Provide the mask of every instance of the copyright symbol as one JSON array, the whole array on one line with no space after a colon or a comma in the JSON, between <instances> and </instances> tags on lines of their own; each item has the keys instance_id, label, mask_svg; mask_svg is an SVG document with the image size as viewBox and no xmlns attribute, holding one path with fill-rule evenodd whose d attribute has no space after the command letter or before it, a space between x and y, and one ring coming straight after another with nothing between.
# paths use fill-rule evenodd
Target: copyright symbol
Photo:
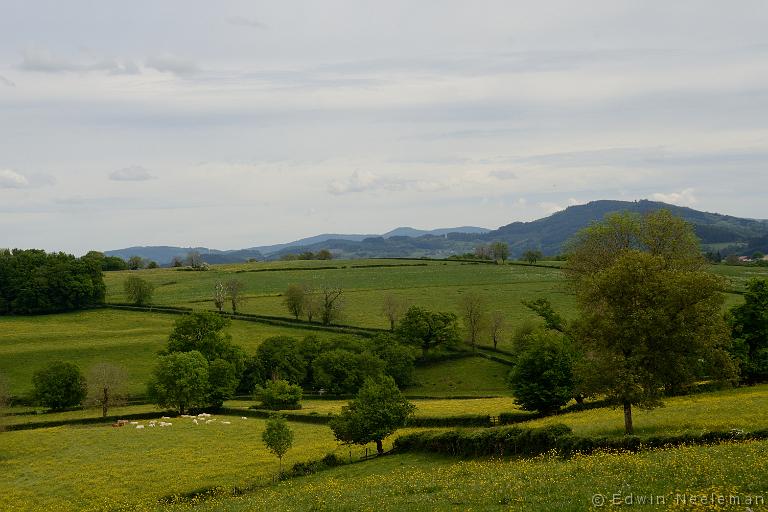
<instances>
[{"instance_id":1,"label":"copyright symbol","mask_svg":"<svg viewBox=\"0 0 768 512\"><path fill-rule=\"evenodd\" d=\"M605 497L601 494L594 494L592 497L591 501L593 506L597 507L601 507L605 505Z\"/></svg>"}]
</instances>

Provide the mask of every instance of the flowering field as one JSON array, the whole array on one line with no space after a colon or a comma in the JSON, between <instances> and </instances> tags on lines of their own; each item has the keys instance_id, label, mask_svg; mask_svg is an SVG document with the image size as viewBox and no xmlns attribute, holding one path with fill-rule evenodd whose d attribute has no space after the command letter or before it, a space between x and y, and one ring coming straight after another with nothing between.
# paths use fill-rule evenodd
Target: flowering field
<instances>
[{"instance_id":1,"label":"flowering field","mask_svg":"<svg viewBox=\"0 0 768 512\"><path fill-rule=\"evenodd\" d=\"M256 510L305 511L422 511L445 510L477 511L508 510L533 511L578 511L622 508L632 510L749 510L766 510L765 502L768 498L768 441L705 447L687 447L635 454L623 453L605 453L565 460L549 457L526 460L461 460L422 455L399 455L339 468L307 477L291 480L250 495L213 501L196 510L250 511ZM701 501L721 498L731 501L732 497L741 501L739 506L701 505Z\"/></svg>"},{"instance_id":2,"label":"flowering field","mask_svg":"<svg viewBox=\"0 0 768 512\"><path fill-rule=\"evenodd\" d=\"M633 408L635 434L640 435L649 435L660 433L672 435L686 431L742 429L749 430L768 427L768 384L672 398L664 401L666 406L648 411ZM526 422L525 426L540 426L553 423L564 423L571 427L576 434L587 435L599 434L604 435L611 434L622 435L624 431L623 410L607 408L602 408Z\"/></svg>"},{"instance_id":3,"label":"flowering field","mask_svg":"<svg viewBox=\"0 0 768 512\"><path fill-rule=\"evenodd\" d=\"M201 420L196 426L190 418L175 418L166 420L171 426L149 426L149 421L137 422L145 428L138 429L135 424L117 428L106 426L62 427L1 433L0 449L0 494L3 498L2 510L78 510L108 508L115 504L154 503L161 496L212 486L233 487L268 481L278 468L278 460L266 450L261 440L264 424L262 420L216 416L209 425ZM329 427L299 424L290 424L295 436L294 446L287 454L284 462L288 464L322 456L338 448ZM358 456L360 451L358 447L353 455Z\"/></svg>"}]
</instances>

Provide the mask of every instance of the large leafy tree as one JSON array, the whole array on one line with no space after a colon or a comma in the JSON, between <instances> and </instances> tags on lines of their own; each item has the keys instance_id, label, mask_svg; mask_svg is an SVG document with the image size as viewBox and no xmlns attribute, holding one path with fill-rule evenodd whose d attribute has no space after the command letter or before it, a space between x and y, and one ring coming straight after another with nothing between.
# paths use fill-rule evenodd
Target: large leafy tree
<instances>
[{"instance_id":1,"label":"large leafy tree","mask_svg":"<svg viewBox=\"0 0 768 512\"><path fill-rule=\"evenodd\" d=\"M516 402L526 410L536 410L546 414L556 411L574 397L575 383L573 372L573 357L571 348L566 340L561 334L548 330L538 330L528 336L529 346L524 352L518 355L516 365L510 373L510 384L514 392Z\"/></svg>"},{"instance_id":2,"label":"large leafy tree","mask_svg":"<svg viewBox=\"0 0 768 512\"><path fill-rule=\"evenodd\" d=\"M404 397L391 377L387 376L382 376L375 379L368 379L359 391L355 399L342 409L342 413L331 421L330 426L337 440L345 443L364 444L376 442L378 455L383 454L383 440L400 428L404 426L408 418L415 410L415 406Z\"/></svg>"},{"instance_id":3,"label":"large leafy tree","mask_svg":"<svg viewBox=\"0 0 768 512\"><path fill-rule=\"evenodd\" d=\"M231 322L226 318L214 313L200 312L184 316L177 321L172 332L169 337L166 353L176 353L198 351L208 362L209 405L219 406L227 399L234 395L245 368L245 353L241 348L231 342L231 336L223 331Z\"/></svg>"},{"instance_id":4,"label":"large leafy tree","mask_svg":"<svg viewBox=\"0 0 768 512\"><path fill-rule=\"evenodd\" d=\"M579 232L569 247L566 271L574 287L581 315L571 331L582 357L579 374L582 390L588 394L602 394L623 406L626 432L633 433L632 405L650 408L660 405L664 391L678 391L703 376L721 379L734 378L735 368L725 349L729 343L728 330L721 313L724 283L722 279L708 272L696 238L690 225L662 210L642 217L625 214L609 215L606 220Z\"/></svg>"},{"instance_id":5,"label":"large leafy tree","mask_svg":"<svg viewBox=\"0 0 768 512\"><path fill-rule=\"evenodd\" d=\"M421 348L425 357L429 350L438 346L451 346L457 344L460 339L458 320L456 314L443 312L433 312L417 306L411 306L401 320L396 330L396 335L406 343L415 345Z\"/></svg>"},{"instance_id":6,"label":"large leafy tree","mask_svg":"<svg viewBox=\"0 0 768 512\"><path fill-rule=\"evenodd\" d=\"M367 378L374 377L382 374L385 364L382 360L369 352L357 353L342 349L334 349L322 353L313 361L312 365L315 387L324 389L333 394L355 393L362 385Z\"/></svg>"},{"instance_id":7,"label":"large leafy tree","mask_svg":"<svg viewBox=\"0 0 768 512\"><path fill-rule=\"evenodd\" d=\"M732 308L730 318L734 342L733 353L740 363L742 379L750 384L768 380L768 279L752 279L747 284L747 289L744 296L745 302Z\"/></svg>"},{"instance_id":8,"label":"large leafy tree","mask_svg":"<svg viewBox=\"0 0 768 512\"><path fill-rule=\"evenodd\" d=\"M37 402L52 409L60 409L80 405L87 395L87 380L81 373L77 365L67 362L56 361L37 371L33 375L33 395Z\"/></svg>"},{"instance_id":9,"label":"large leafy tree","mask_svg":"<svg viewBox=\"0 0 768 512\"><path fill-rule=\"evenodd\" d=\"M172 407L183 415L188 408L208 405L209 399L209 380L208 363L203 355L197 351L189 352L175 352L165 356L160 356L147 387L148 396L152 402L161 407Z\"/></svg>"}]
</instances>

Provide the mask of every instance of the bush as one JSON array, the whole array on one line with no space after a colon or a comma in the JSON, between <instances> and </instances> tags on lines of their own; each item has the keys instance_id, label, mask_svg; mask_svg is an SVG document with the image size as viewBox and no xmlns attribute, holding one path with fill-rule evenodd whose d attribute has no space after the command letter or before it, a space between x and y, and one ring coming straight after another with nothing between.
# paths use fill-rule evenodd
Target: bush
<instances>
[{"instance_id":1,"label":"bush","mask_svg":"<svg viewBox=\"0 0 768 512\"><path fill-rule=\"evenodd\" d=\"M529 348L520 354L509 378L516 400L524 410L537 411L547 414L557 410L568 402L574 395L574 386L573 365L570 351L566 346L560 335L551 331L537 331L527 337L529 341Z\"/></svg>"},{"instance_id":2,"label":"bush","mask_svg":"<svg viewBox=\"0 0 768 512\"><path fill-rule=\"evenodd\" d=\"M382 375L385 364L381 359L368 352L358 354L344 349L335 349L324 352L315 359L312 365L315 387L323 389L332 394L345 394L357 392L363 384L366 379Z\"/></svg>"},{"instance_id":3,"label":"bush","mask_svg":"<svg viewBox=\"0 0 768 512\"><path fill-rule=\"evenodd\" d=\"M264 387L258 386L255 392L255 398L261 401L263 407L269 409L275 410L288 409L300 409L303 392L301 387L283 380L276 380L274 381L267 381Z\"/></svg>"},{"instance_id":4,"label":"bush","mask_svg":"<svg viewBox=\"0 0 768 512\"><path fill-rule=\"evenodd\" d=\"M137 276L130 276L124 281L123 285L124 291L130 303L137 305L144 305L151 302L154 289L154 285L151 283Z\"/></svg>"},{"instance_id":5,"label":"bush","mask_svg":"<svg viewBox=\"0 0 768 512\"><path fill-rule=\"evenodd\" d=\"M33 395L37 402L52 409L61 409L80 405L87 395L87 384L86 379L75 364L67 362L51 362L44 368L35 372L32 379L34 388Z\"/></svg>"}]
</instances>

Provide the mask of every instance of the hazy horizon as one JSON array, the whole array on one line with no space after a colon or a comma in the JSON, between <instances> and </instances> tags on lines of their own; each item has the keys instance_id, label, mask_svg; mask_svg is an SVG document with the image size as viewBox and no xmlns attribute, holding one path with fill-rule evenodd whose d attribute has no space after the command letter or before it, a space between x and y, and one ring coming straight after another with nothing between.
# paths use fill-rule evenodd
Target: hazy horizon
<instances>
[{"instance_id":1,"label":"hazy horizon","mask_svg":"<svg viewBox=\"0 0 768 512\"><path fill-rule=\"evenodd\" d=\"M36 1L8 4L0 21L4 38L0 58L0 247L42 248L77 253L142 245L200 246L230 249L276 244L322 233L383 233L401 225L427 229L457 226L496 228L514 221L535 220L570 205L601 199L656 200L733 216L766 219L765 192L768 181L768 11L762 1L611 2L603 1L533 3L497 1L465 2L445 1L368 3L348 1L273 3L236 1L226 3L165 1L122 4Z\"/></svg>"}]
</instances>

